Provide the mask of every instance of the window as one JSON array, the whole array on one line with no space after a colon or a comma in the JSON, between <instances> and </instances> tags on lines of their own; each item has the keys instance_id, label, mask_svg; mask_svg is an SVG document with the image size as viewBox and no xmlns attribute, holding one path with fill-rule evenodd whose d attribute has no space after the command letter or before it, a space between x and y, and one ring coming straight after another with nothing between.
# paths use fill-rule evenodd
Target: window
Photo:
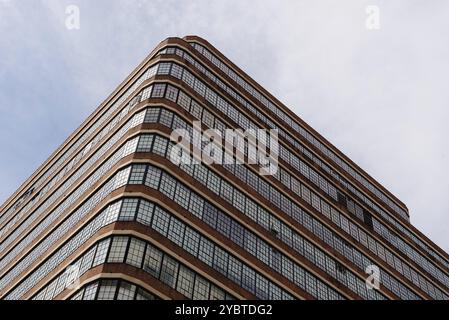
<instances>
[{"instance_id":1,"label":"window","mask_svg":"<svg viewBox=\"0 0 449 320\"><path fill-rule=\"evenodd\" d=\"M157 278L159 278L160 271L162 259L162 252L150 245L147 245L146 254L145 252L144 270L151 274L152 275Z\"/></svg>"},{"instance_id":2,"label":"window","mask_svg":"<svg viewBox=\"0 0 449 320\"><path fill-rule=\"evenodd\" d=\"M217 224L216 229L221 233L227 237L229 237L231 222L230 218L227 215L223 214L218 214L217 219Z\"/></svg>"},{"instance_id":3,"label":"window","mask_svg":"<svg viewBox=\"0 0 449 320\"><path fill-rule=\"evenodd\" d=\"M95 282L95 283L88 286L85 291L84 294L83 300L94 300L95 298L98 286L98 282Z\"/></svg>"},{"instance_id":4,"label":"window","mask_svg":"<svg viewBox=\"0 0 449 320\"><path fill-rule=\"evenodd\" d=\"M177 245L182 247L185 228L185 225L182 223L177 219L173 217L171 219L168 235L168 239L172 241L177 244Z\"/></svg>"},{"instance_id":5,"label":"window","mask_svg":"<svg viewBox=\"0 0 449 320\"><path fill-rule=\"evenodd\" d=\"M161 171L158 169L154 167L150 166L148 166L148 170L146 178L145 185L146 185L154 189L156 189L158 188L161 175Z\"/></svg>"},{"instance_id":6,"label":"window","mask_svg":"<svg viewBox=\"0 0 449 320\"><path fill-rule=\"evenodd\" d=\"M118 290L117 300L134 300L134 298L136 290L136 286L131 284L127 282L122 281L120 285L119 292Z\"/></svg>"},{"instance_id":7,"label":"window","mask_svg":"<svg viewBox=\"0 0 449 320\"><path fill-rule=\"evenodd\" d=\"M141 264L142 264L145 247L145 242L142 241L134 238L132 238L130 244L127 256L126 263L141 269Z\"/></svg>"},{"instance_id":8,"label":"window","mask_svg":"<svg viewBox=\"0 0 449 320\"><path fill-rule=\"evenodd\" d=\"M154 136L152 135L141 135L139 141L137 152L151 152L151 148Z\"/></svg>"},{"instance_id":9,"label":"window","mask_svg":"<svg viewBox=\"0 0 449 320\"><path fill-rule=\"evenodd\" d=\"M223 180L221 184L221 191L220 193L221 197L222 197L229 202L232 203L232 198L233 190L231 186L227 182Z\"/></svg>"},{"instance_id":10,"label":"window","mask_svg":"<svg viewBox=\"0 0 449 320\"><path fill-rule=\"evenodd\" d=\"M209 282L202 277L201 276L197 276L195 282L193 297L194 300L208 300L209 298L209 294L210 286Z\"/></svg>"},{"instance_id":11,"label":"window","mask_svg":"<svg viewBox=\"0 0 449 320\"><path fill-rule=\"evenodd\" d=\"M102 280L100 284L100 287L98 293L97 300L114 300L115 294L117 287L117 281L115 280Z\"/></svg>"},{"instance_id":12,"label":"window","mask_svg":"<svg viewBox=\"0 0 449 320\"><path fill-rule=\"evenodd\" d=\"M141 184L143 181L144 176L146 168L146 165L133 165L132 168L130 177L129 184Z\"/></svg>"},{"instance_id":13,"label":"window","mask_svg":"<svg viewBox=\"0 0 449 320\"><path fill-rule=\"evenodd\" d=\"M183 76L182 74L182 79L185 83L191 87L193 87L194 83L195 80L193 75L188 71L184 69Z\"/></svg>"},{"instance_id":14,"label":"window","mask_svg":"<svg viewBox=\"0 0 449 320\"><path fill-rule=\"evenodd\" d=\"M205 110L203 110L203 115L202 119L204 124L210 128L213 128L214 126L214 117L209 111Z\"/></svg>"},{"instance_id":15,"label":"window","mask_svg":"<svg viewBox=\"0 0 449 320\"><path fill-rule=\"evenodd\" d=\"M94 267L98 265L103 264L105 261L109 246L110 242L110 239L107 239L103 241L98 245L94 261L92 267Z\"/></svg>"},{"instance_id":16,"label":"window","mask_svg":"<svg viewBox=\"0 0 449 320\"><path fill-rule=\"evenodd\" d=\"M177 101L178 91L178 89L170 85L167 86L166 97L167 99L172 101L175 102Z\"/></svg>"},{"instance_id":17,"label":"window","mask_svg":"<svg viewBox=\"0 0 449 320\"><path fill-rule=\"evenodd\" d=\"M184 249L191 254L197 257L200 238L200 237L197 232L196 232L192 229L188 227L186 227L184 239Z\"/></svg>"},{"instance_id":18,"label":"window","mask_svg":"<svg viewBox=\"0 0 449 320\"><path fill-rule=\"evenodd\" d=\"M189 211L194 215L200 218L201 219L202 217L204 202L200 197L193 193L192 192L191 196L189 208Z\"/></svg>"},{"instance_id":19,"label":"window","mask_svg":"<svg viewBox=\"0 0 449 320\"><path fill-rule=\"evenodd\" d=\"M122 206L120 210L120 220L123 221L133 221L137 210L138 199L124 199L122 203Z\"/></svg>"},{"instance_id":20,"label":"window","mask_svg":"<svg viewBox=\"0 0 449 320\"><path fill-rule=\"evenodd\" d=\"M155 98L162 98L164 95L164 93L166 85L164 84L155 84L152 91L152 97Z\"/></svg>"},{"instance_id":21,"label":"window","mask_svg":"<svg viewBox=\"0 0 449 320\"><path fill-rule=\"evenodd\" d=\"M159 122L163 125L169 128L171 128L173 119L173 113L165 109L162 109L160 115L160 117Z\"/></svg>"},{"instance_id":22,"label":"window","mask_svg":"<svg viewBox=\"0 0 449 320\"><path fill-rule=\"evenodd\" d=\"M245 229L239 224L233 221L232 220L231 228L231 232L230 236L231 240L241 247L244 247L244 241Z\"/></svg>"},{"instance_id":23,"label":"window","mask_svg":"<svg viewBox=\"0 0 449 320\"><path fill-rule=\"evenodd\" d=\"M161 192L171 199L174 199L176 186L176 182L175 179L168 175L164 173L163 172L160 188Z\"/></svg>"},{"instance_id":24,"label":"window","mask_svg":"<svg viewBox=\"0 0 449 320\"><path fill-rule=\"evenodd\" d=\"M204 238L201 238L200 242L198 258L210 266L212 266L214 251L214 247L212 243L208 240Z\"/></svg>"},{"instance_id":25,"label":"window","mask_svg":"<svg viewBox=\"0 0 449 320\"><path fill-rule=\"evenodd\" d=\"M115 237L112 239L112 243L108 258L108 263L122 263L124 260L126 250L129 238L127 237Z\"/></svg>"},{"instance_id":26,"label":"window","mask_svg":"<svg viewBox=\"0 0 449 320\"><path fill-rule=\"evenodd\" d=\"M154 206L153 204L144 200L141 200L140 203L138 211L137 220L138 222L148 226L152 225L151 224L152 214Z\"/></svg>"},{"instance_id":27,"label":"window","mask_svg":"<svg viewBox=\"0 0 449 320\"><path fill-rule=\"evenodd\" d=\"M215 247L214 261L213 265L214 269L215 269L226 276L227 274L227 269L228 255L225 251L218 247Z\"/></svg>"},{"instance_id":28,"label":"window","mask_svg":"<svg viewBox=\"0 0 449 320\"><path fill-rule=\"evenodd\" d=\"M242 287L253 293L255 292L255 272L245 265L243 265L242 272Z\"/></svg>"},{"instance_id":29,"label":"window","mask_svg":"<svg viewBox=\"0 0 449 320\"><path fill-rule=\"evenodd\" d=\"M146 113L144 122L147 123L154 123L158 122L160 111L162 109L153 107L154 108L148 108Z\"/></svg>"},{"instance_id":30,"label":"window","mask_svg":"<svg viewBox=\"0 0 449 320\"><path fill-rule=\"evenodd\" d=\"M167 63L163 62L165 63L160 63L159 66L157 73L157 74L164 75L168 75L170 72L170 68L172 64L173 63Z\"/></svg>"},{"instance_id":31,"label":"window","mask_svg":"<svg viewBox=\"0 0 449 320\"><path fill-rule=\"evenodd\" d=\"M175 195L175 202L182 206L183 208L188 209L189 206L190 194L189 190L184 186L178 182Z\"/></svg>"},{"instance_id":32,"label":"window","mask_svg":"<svg viewBox=\"0 0 449 320\"><path fill-rule=\"evenodd\" d=\"M166 139L159 136L155 136L153 146L153 153L160 155L164 157L165 157L166 152L167 148L167 143L168 141Z\"/></svg>"},{"instance_id":33,"label":"window","mask_svg":"<svg viewBox=\"0 0 449 320\"><path fill-rule=\"evenodd\" d=\"M193 291L194 287L195 275L193 272L182 265L180 265L180 268L178 277L177 290L189 299L192 299Z\"/></svg>"},{"instance_id":34,"label":"window","mask_svg":"<svg viewBox=\"0 0 449 320\"><path fill-rule=\"evenodd\" d=\"M189 111L190 108L191 98L182 91L179 92L178 104L186 110Z\"/></svg>"},{"instance_id":35,"label":"window","mask_svg":"<svg viewBox=\"0 0 449 320\"><path fill-rule=\"evenodd\" d=\"M182 73L183 69L179 65L175 64L172 65L171 76L172 74L175 78L180 79L182 78Z\"/></svg>"},{"instance_id":36,"label":"window","mask_svg":"<svg viewBox=\"0 0 449 320\"><path fill-rule=\"evenodd\" d=\"M197 79L195 79L195 82L193 88L200 96L204 97L205 95L206 87L202 82Z\"/></svg>"},{"instance_id":37,"label":"window","mask_svg":"<svg viewBox=\"0 0 449 320\"><path fill-rule=\"evenodd\" d=\"M179 265L177 261L166 255L165 255L163 259L163 262L161 267L160 280L169 286L173 288L175 288L176 281L178 268Z\"/></svg>"},{"instance_id":38,"label":"window","mask_svg":"<svg viewBox=\"0 0 449 320\"><path fill-rule=\"evenodd\" d=\"M233 256L229 256L228 269L228 278L237 283L238 284L242 283L241 282L241 277L242 263L234 257Z\"/></svg>"},{"instance_id":39,"label":"window","mask_svg":"<svg viewBox=\"0 0 449 320\"><path fill-rule=\"evenodd\" d=\"M207 183L207 187L216 194L218 195L220 191L220 179L215 173L211 172L209 172Z\"/></svg>"},{"instance_id":40,"label":"window","mask_svg":"<svg viewBox=\"0 0 449 320\"><path fill-rule=\"evenodd\" d=\"M145 291L145 290L139 288L137 291L136 298L136 300L156 300L156 297L150 293Z\"/></svg>"},{"instance_id":41,"label":"window","mask_svg":"<svg viewBox=\"0 0 449 320\"><path fill-rule=\"evenodd\" d=\"M269 299L269 295L268 294L270 290L269 289L269 281L261 275L257 274L256 277L256 289L255 293L257 297L264 300Z\"/></svg>"},{"instance_id":42,"label":"window","mask_svg":"<svg viewBox=\"0 0 449 320\"><path fill-rule=\"evenodd\" d=\"M196 101L192 100L190 113L196 118L200 120L201 118L203 108L199 105Z\"/></svg>"},{"instance_id":43,"label":"window","mask_svg":"<svg viewBox=\"0 0 449 320\"><path fill-rule=\"evenodd\" d=\"M210 291L210 295L209 299L212 300L225 300L225 297L226 295L224 291L218 287L212 284L211 283Z\"/></svg>"},{"instance_id":44,"label":"window","mask_svg":"<svg viewBox=\"0 0 449 320\"><path fill-rule=\"evenodd\" d=\"M156 207L154 211L153 221L152 228L166 237L167 233L170 219L170 215L167 213L162 209L158 207Z\"/></svg>"}]
</instances>

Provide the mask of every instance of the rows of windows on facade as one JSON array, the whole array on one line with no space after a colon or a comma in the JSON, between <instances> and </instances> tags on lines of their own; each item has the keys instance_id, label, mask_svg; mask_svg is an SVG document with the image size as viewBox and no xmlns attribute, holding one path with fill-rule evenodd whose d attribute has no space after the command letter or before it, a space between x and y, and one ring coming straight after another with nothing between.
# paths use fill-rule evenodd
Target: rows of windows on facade
<instances>
[{"instance_id":1,"label":"rows of windows on facade","mask_svg":"<svg viewBox=\"0 0 449 320\"><path fill-rule=\"evenodd\" d=\"M405 299L410 300L449 299L449 255L411 225L406 206L203 39L195 36L165 39L90 117L3 205L0 212L0 299L69 300L155 300L163 299L228 300L260 299L265 300L301 300L305 299L338 300L364 299L375 300ZM256 146L258 133L253 140L244 130L275 129L279 135L275 143L263 139L264 150L276 150L276 170L270 174L261 174L261 163L248 161L238 162L235 145L230 147L216 139L209 139L211 130L223 138L230 129L235 130L244 159L261 159L262 153ZM181 148L171 135L180 130L190 137L199 132L208 138L197 146L191 140ZM213 145L215 163L203 162L192 149ZM173 161L173 154L181 155L184 161Z\"/></svg>"}]
</instances>

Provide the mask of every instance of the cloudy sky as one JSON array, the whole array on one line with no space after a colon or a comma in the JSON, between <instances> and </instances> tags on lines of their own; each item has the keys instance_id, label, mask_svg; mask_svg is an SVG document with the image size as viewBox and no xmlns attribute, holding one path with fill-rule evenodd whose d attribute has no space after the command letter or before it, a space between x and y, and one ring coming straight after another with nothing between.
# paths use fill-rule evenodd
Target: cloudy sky
<instances>
[{"instance_id":1,"label":"cloudy sky","mask_svg":"<svg viewBox=\"0 0 449 320\"><path fill-rule=\"evenodd\" d=\"M409 207L412 223L449 252L449 171L448 167L449 131L449 1L378 0L314 1L239 1L71 0L0 0L0 202L4 201L46 159L143 59L160 41L169 36L200 35L209 41L402 200ZM67 30L65 8L72 3L80 8L80 30ZM366 27L366 5L377 5L380 15L380 30L371 30Z\"/></svg>"}]
</instances>

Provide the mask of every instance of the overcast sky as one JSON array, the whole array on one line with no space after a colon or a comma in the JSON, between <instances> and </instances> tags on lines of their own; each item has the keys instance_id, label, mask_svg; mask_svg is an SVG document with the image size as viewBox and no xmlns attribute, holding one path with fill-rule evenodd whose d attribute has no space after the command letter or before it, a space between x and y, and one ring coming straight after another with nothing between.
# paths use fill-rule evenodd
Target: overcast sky
<instances>
[{"instance_id":1,"label":"overcast sky","mask_svg":"<svg viewBox=\"0 0 449 320\"><path fill-rule=\"evenodd\" d=\"M449 141L449 1L398 1L316 1L195 1L113 0L77 1L0 0L0 204L12 194L146 56L165 37L194 34L204 37L392 192L409 207L412 223L444 249L449 251L449 180L448 157ZM80 30L68 30L65 25L66 5L75 4L80 8ZM378 5L380 16L380 30L371 30L366 27L366 5Z\"/></svg>"}]
</instances>

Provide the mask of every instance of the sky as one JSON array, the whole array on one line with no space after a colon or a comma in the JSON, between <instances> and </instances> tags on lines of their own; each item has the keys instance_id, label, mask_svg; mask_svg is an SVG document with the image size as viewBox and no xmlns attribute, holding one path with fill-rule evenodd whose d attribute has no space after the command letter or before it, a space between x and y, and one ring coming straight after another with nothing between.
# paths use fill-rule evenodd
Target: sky
<instances>
[{"instance_id":1,"label":"sky","mask_svg":"<svg viewBox=\"0 0 449 320\"><path fill-rule=\"evenodd\" d=\"M198 35L206 39L400 199L408 206L413 224L442 248L449 252L449 170L447 165L449 158L449 1L441 0L423 1L408 0L282 1L239 1L71 0L0 0L0 203L4 202L103 101L147 55L162 40L170 36ZM80 15L80 29L70 30L66 27L68 5L77 5ZM369 28L370 15L367 6L378 8L378 28Z\"/></svg>"}]
</instances>

